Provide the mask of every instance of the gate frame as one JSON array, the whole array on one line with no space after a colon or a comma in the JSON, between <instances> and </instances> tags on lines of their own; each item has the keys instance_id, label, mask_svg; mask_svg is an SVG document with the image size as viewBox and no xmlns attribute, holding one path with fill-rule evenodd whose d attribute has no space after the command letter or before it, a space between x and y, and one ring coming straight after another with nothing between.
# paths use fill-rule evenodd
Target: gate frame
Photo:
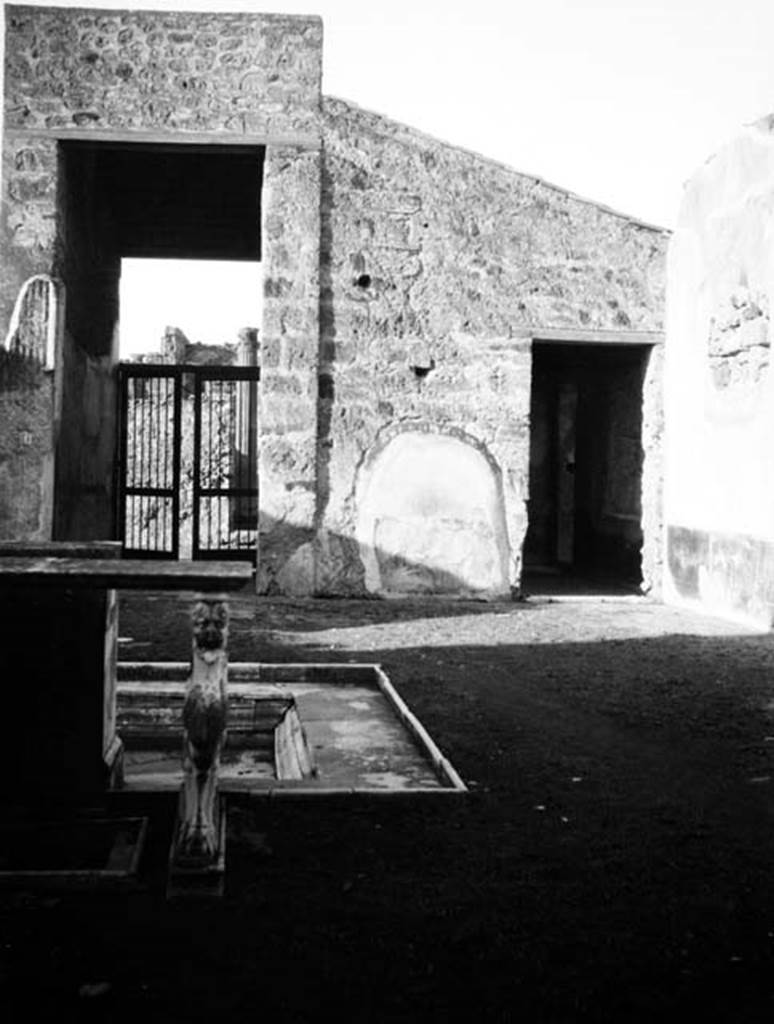
<instances>
[{"instance_id":1,"label":"gate frame","mask_svg":"<svg viewBox=\"0 0 774 1024\"><path fill-rule=\"evenodd\" d=\"M193 372L194 382L193 485L192 560L243 560L246 554L257 560L259 483L257 457L258 435L258 385L260 381L260 367L239 365L222 366L212 365L197 365ZM256 383L254 412L255 472L256 486L251 488L206 488L201 486L201 453L202 403L203 383L207 380L232 380ZM202 497L230 497L247 499L255 498L256 514L254 527L256 534L255 545L249 548L202 548L200 544L200 515Z\"/></svg>"},{"instance_id":2,"label":"gate frame","mask_svg":"<svg viewBox=\"0 0 774 1024\"><path fill-rule=\"evenodd\" d=\"M116 537L122 543L122 554L146 559L178 560L180 556L180 529L183 431L182 412L184 378L187 373L193 377L193 448L192 543L191 560L251 560L257 564L259 488L257 453L259 442L258 424L260 367L189 364L133 363L118 363L118 420L119 442L115 473L116 514ZM255 404L256 486L251 488L206 488L201 486L201 439L202 385L205 380L229 380L256 382ZM132 378L173 378L172 471L172 487L127 486L126 473L128 461L128 380ZM256 498L255 544L248 548L218 549L201 547L199 518L201 498L230 495L236 498ZM170 549L159 551L126 547L126 498L131 495L172 498L172 540Z\"/></svg>"},{"instance_id":3,"label":"gate frame","mask_svg":"<svg viewBox=\"0 0 774 1024\"><path fill-rule=\"evenodd\" d=\"M179 560L181 465L182 429L182 379L183 367L179 365L118 363L118 418L119 446L116 467L114 492L116 496L116 535L122 546L122 555L150 559ZM172 488L128 487L126 477L128 454L128 381L131 376L138 378L173 378L173 412L172 435L173 439ZM131 495L165 497L172 496L172 532L171 551L155 551L137 548L126 548L126 498ZM131 373L139 369L141 373Z\"/></svg>"}]
</instances>

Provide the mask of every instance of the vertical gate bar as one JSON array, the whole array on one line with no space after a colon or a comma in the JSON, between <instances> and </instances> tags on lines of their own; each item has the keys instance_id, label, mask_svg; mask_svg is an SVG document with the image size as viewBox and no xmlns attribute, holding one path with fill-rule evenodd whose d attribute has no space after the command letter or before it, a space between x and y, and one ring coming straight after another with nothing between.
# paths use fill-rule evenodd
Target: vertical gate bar
<instances>
[{"instance_id":1,"label":"vertical gate bar","mask_svg":"<svg viewBox=\"0 0 774 1024\"><path fill-rule=\"evenodd\" d=\"M131 487L135 487L136 476L137 416L136 387L136 382L134 378L130 378L131 382L131 457L131 474L129 478L131 482ZM136 502L133 496L131 502L130 537L131 539L130 546L135 547Z\"/></svg>"},{"instance_id":2,"label":"vertical gate bar","mask_svg":"<svg viewBox=\"0 0 774 1024\"><path fill-rule=\"evenodd\" d=\"M163 389L164 381L160 376L157 380L157 397L155 434L156 452L155 467L156 485L159 489L165 486L163 479L163 432L162 428L164 412ZM165 512L167 503L167 497L159 495L159 529L161 540L161 546L163 550L168 550Z\"/></svg>"},{"instance_id":3,"label":"vertical gate bar","mask_svg":"<svg viewBox=\"0 0 774 1024\"><path fill-rule=\"evenodd\" d=\"M210 486L212 486L213 477L212 466L212 412L214 404L215 390L214 380L209 389L208 406L209 417L207 424L208 435L207 452L207 456L209 461L210 479ZM207 523L207 547L212 549L212 533L213 527L212 522L213 518L212 509L212 499L211 497L207 505L210 514Z\"/></svg>"},{"instance_id":4,"label":"vertical gate bar","mask_svg":"<svg viewBox=\"0 0 774 1024\"><path fill-rule=\"evenodd\" d=\"M162 389L163 378L157 377L155 425L154 431L155 449L154 472L156 481L155 485L158 489L162 487L162 466L161 462L162 440L162 432L161 428L163 411ZM156 543L161 550L168 550L164 514L167 500L165 496L159 495L157 500L158 510L157 522L158 526L157 533L160 539Z\"/></svg>"},{"instance_id":5,"label":"vertical gate bar","mask_svg":"<svg viewBox=\"0 0 774 1024\"><path fill-rule=\"evenodd\" d=\"M237 390L239 386L239 380L230 382L229 395L229 407L226 460L232 471L233 480L233 465L237 466L236 481L237 488L240 487L242 463L241 455L237 448L238 427L237 422ZM239 498L227 498L228 548L232 549L232 539L238 548L238 533L233 527L238 526Z\"/></svg>"},{"instance_id":6,"label":"vertical gate bar","mask_svg":"<svg viewBox=\"0 0 774 1024\"><path fill-rule=\"evenodd\" d=\"M155 386L155 398L153 442L154 444L154 487L161 487L159 468L160 436L159 431L160 424L159 413L161 405L160 397L161 393L161 377L154 380ZM156 548L159 549L159 534L162 526L161 519L162 507L164 503L164 497L158 496L156 500L157 509L156 524Z\"/></svg>"},{"instance_id":7,"label":"vertical gate bar","mask_svg":"<svg viewBox=\"0 0 774 1024\"><path fill-rule=\"evenodd\" d=\"M163 409L160 432L163 438L162 457L161 463L162 469L162 485L166 491L170 486L170 449L169 445L170 435L170 396L169 377L161 378L163 382ZM172 545L170 517L170 496L165 496L164 503L163 532L165 548L171 549Z\"/></svg>"},{"instance_id":8,"label":"vertical gate bar","mask_svg":"<svg viewBox=\"0 0 774 1024\"><path fill-rule=\"evenodd\" d=\"M235 426L236 434L233 445L234 450L238 453L237 463L237 487L241 489L243 485L244 469L247 456L248 440L246 426L246 415L245 394L243 385L241 381L236 384L237 408L237 421ZM241 506L239 520L241 526Z\"/></svg>"},{"instance_id":9,"label":"vertical gate bar","mask_svg":"<svg viewBox=\"0 0 774 1024\"><path fill-rule=\"evenodd\" d=\"M209 436L208 447L209 473L209 483L211 488L213 485L213 481L217 479L213 471L213 422L214 418L213 413L215 402L215 381L211 381L209 389L209 403L208 432ZM211 496L208 503L210 514L208 525L208 549L212 550L213 542L213 500Z\"/></svg>"},{"instance_id":10,"label":"vertical gate bar","mask_svg":"<svg viewBox=\"0 0 774 1024\"><path fill-rule=\"evenodd\" d=\"M171 462L173 458L173 449L170 449L170 422L173 415L173 406L170 402L171 392L169 377L164 377L164 407L162 420L163 428L163 485L165 489L169 489L171 485ZM164 532L165 546L172 550L172 523L170 519L171 510L170 497L165 498L164 509Z\"/></svg>"},{"instance_id":11,"label":"vertical gate bar","mask_svg":"<svg viewBox=\"0 0 774 1024\"><path fill-rule=\"evenodd\" d=\"M228 487L227 461L228 457L228 425L227 410L229 406L230 398L229 381L222 383L221 387L224 392L220 405L219 434L220 457L219 464L221 472L220 487ZM219 500L220 517L225 520L225 534L220 526L219 533L218 546L229 547L228 507L228 499L221 496Z\"/></svg>"},{"instance_id":12,"label":"vertical gate bar","mask_svg":"<svg viewBox=\"0 0 774 1024\"><path fill-rule=\"evenodd\" d=\"M138 413L137 382L136 378L131 377L131 398L132 430L131 453L131 482L133 487L137 485L137 450L139 435L139 430L137 421L138 417Z\"/></svg>"},{"instance_id":13,"label":"vertical gate bar","mask_svg":"<svg viewBox=\"0 0 774 1024\"><path fill-rule=\"evenodd\" d=\"M192 547L192 558L196 560L199 556L200 540L200 532L201 498L200 494L201 452L202 383L200 372L194 372L194 425L193 448L193 472Z\"/></svg>"},{"instance_id":14,"label":"vertical gate bar","mask_svg":"<svg viewBox=\"0 0 774 1024\"><path fill-rule=\"evenodd\" d=\"M118 377L119 407L119 442L116 523L116 532L117 538L125 547L126 533L126 498L127 476L127 421L128 406L127 375L119 365Z\"/></svg>"},{"instance_id":15,"label":"vertical gate bar","mask_svg":"<svg viewBox=\"0 0 774 1024\"><path fill-rule=\"evenodd\" d=\"M244 381L240 380L237 384L237 407L241 412L242 422L238 426L239 434L238 434L240 450L238 486L241 490L246 487L245 479L248 456L249 442L247 430L249 421L247 403L247 394ZM237 506L239 513L238 521L239 531L236 536L236 548L243 548L244 528L246 517L246 509L249 509L249 497L247 507L242 499Z\"/></svg>"},{"instance_id":16,"label":"vertical gate bar","mask_svg":"<svg viewBox=\"0 0 774 1024\"><path fill-rule=\"evenodd\" d=\"M154 448L154 486L160 489L162 485L160 468L161 437L162 378L156 377L155 383L154 428L153 432ZM156 548L163 551L166 547L166 541L163 516L166 498L160 494L156 498L157 511L156 520Z\"/></svg>"},{"instance_id":17,"label":"vertical gate bar","mask_svg":"<svg viewBox=\"0 0 774 1024\"><path fill-rule=\"evenodd\" d=\"M145 470L148 490L152 489L152 426L153 404L153 378L147 393L146 414L146 439ZM154 511L155 499L149 495L147 500L146 515L147 532L146 539L148 550L152 551L155 546Z\"/></svg>"},{"instance_id":18,"label":"vertical gate bar","mask_svg":"<svg viewBox=\"0 0 774 1024\"><path fill-rule=\"evenodd\" d=\"M139 483L138 462L138 448L140 437L140 408L138 394L137 380L134 378L132 390L132 418L133 426L132 449L132 486L136 487ZM136 549L139 545L139 502L135 499L132 503L132 547Z\"/></svg>"},{"instance_id":19,"label":"vertical gate bar","mask_svg":"<svg viewBox=\"0 0 774 1024\"><path fill-rule=\"evenodd\" d=\"M138 451L138 459L137 486L144 487L144 427L145 405L145 386L136 397L138 406L139 426L139 431L138 438L139 442Z\"/></svg>"},{"instance_id":20,"label":"vertical gate bar","mask_svg":"<svg viewBox=\"0 0 774 1024\"><path fill-rule=\"evenodd\" d=\"M162 443L161 468L160 472L161 478L161 486L166 489L168 488L168 447L167 443L169 416L169 394L168 381L163 378L163 389L162 412L160 419L160 433L162 437Z\"/></svg>"},{"instance_id":21,"label":"vertical gate bar","mask_svg":"<svg viewBox=\"0 0 774 1024\"><path fill-rule=\"evenodd\" d=\"M144 382L138 397L139 431L139 443L137 485L142 488L146 487L145 478L145 440L146 436L145 421L147 413L147 392L146 383ZM142 496L139 503L140 514L137 523L137 547L144 550L147 548L147 529L146 510L144 498Z\"/></svg>"},{"instance_id":22,"label":"vertical gate bar","mask_svg":"<svg viewBox=\"0 0 774 1024\"><path fill-rule=\"evenodd\" d=\"M249 485L248 471L249 449L249 397L247 387L247 378L241 375L235 386L238 397L237 405L240 412L240 421L238 425L238 442L240 453L237 486L240 491L246 491ZM246 527L249 531L248 516L250 508L250 498L248 494L241 495L235 504L239 512L238 521L239 531L236 535L235 545L238 550L244 548L249 541L245 541Z\"/></svg>"},{"instance_id":23,"label":"vertical gate bar","mask_svg":"<svg viewBox=\"0 0 774 1024\"><path fill-rule=\"evenodd\" d=\"M254 524L256 557L257 559L258 535L258 398L258 382L260 370L255 370L248 385L249 393L249 423L248 434L249 438L248 455L248 485L251 491L250 508Z\"/></svg>"},{"instance_id":24,"label":"vertical gate bar","mask_svg":"<svg viewBox=\"0 0 774 1024\"><path fill-rule=\"evenodd\" d=\"M258 523L257 480L257 378L254 371L248 384L248 434L247 485L250 489L251 496L249 505L251 520L255 534L255 545L257 550Z\"/></svg>"},{"instance_id":25,"label":"vertical gate bar","mask_svg":"<svg viewBox=\"0 0 774 1024\"><path fill-rule=\"evenodd\" d=\"M176 560L179 556L180 487L181 483L181 450L182 416L182 374L178 368L170 374L173 390L173 451L172 474L172 518L171 557Z\"/></svg>"},{"instance_id":26,"label":"vertical gate bar","mask_svg":"<svg viewBox=\"0 0 774 1024\"><path fill-rule=\"evenodd\" d=\"M156 471L156 456L159 450L158 444L157 419L159 412L159 377L154 377L150 382L153 386L150 390L150 421L152 425L149 438L150 448L150 455L148 471L151 481L150 486L154 487L158 486L158 475ZM154 550L159 551L159 518L161 499L157 494L154 498L154 512L153 516L154 528Z\"/></svg>"},{"instance_id":27,"label":"vertical gate bar","mask_svg":"<svg viewBox=\"0 0 774 1024\"><path fill-rule=\"evenodd\" d=\"M167 378L168 404L168 414L167 429L168 435L167 446L170 484L173 496L176 490L175 483L175 444L174 440L175 432L175 381ZM175 517L174 500L170 505L170 548L172 548L175 528Z\"/></svg>"},{"instance_id":28,"label":"vertical gate bar","mask_svg":"<svg viewBox=\"0 0 774 1024\"><path fill-rule=\"evenodd\" d=\"M208 433L207 449L208 463L208 482L211 487L212 480L212 415L212 411L211 407L212 403L211 387L208 391L208 423L207 427ZM211 540L212 530L212 506L210 498L207 503L207 541L209 546Z\"/></svg>"},{"instance_id":29,"label":"vertical gate bar","mask_svg":"<svg viewBox=\"0 0 774 1024\"><path fill-rule=\"evenodd\" d=\"M222 486L221 472L222 466L222 430L223 390L223 380L218 381L218 393L216 431L216 440L218 456L216 466L217 470L216 487ZM222 542L222 498L218 494L217 501L217 532L214 547L219 548Z\"/></svg>"},{"instance_id":30,"label":"vertical gate bar","mask_svg":"<svg viewBox=\"0 0 774 1024\"><path fill-rule=\"evenodd\" d=\"M152 377L148 382L148 387L146 393L146 406L145 410L146 432L145 466L146 484L149 491L153 487L152 476L152 428L154 381ZM153 551L155 547L155 529L154 516L155 498L149 493L146 502L146 514L145 518L146 528L146 543L149 551Z\"/></svg>"}]
</instances>

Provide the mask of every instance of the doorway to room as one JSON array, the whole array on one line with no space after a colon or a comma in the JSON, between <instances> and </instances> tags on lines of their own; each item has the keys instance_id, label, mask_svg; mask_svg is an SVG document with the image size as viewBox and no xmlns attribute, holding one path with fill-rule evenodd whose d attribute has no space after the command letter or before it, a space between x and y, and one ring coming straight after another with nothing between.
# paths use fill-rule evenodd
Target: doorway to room
<instances>
[{"instance_id":1,"label":"doorway to room","mask_svg":"<svg viewBox=\"0 0 774 1024\"><path fill-rule=\"evenodd\" d=\"M641 562L642 547L643 387L650 345L598 343L568 344L535 341L533 347L530 428L530 485L524 559L526 587L534 591L537 578L559 577L566 583L590 581L617 589L635 589L642 581Z\"/></svg>"}]
</instances>

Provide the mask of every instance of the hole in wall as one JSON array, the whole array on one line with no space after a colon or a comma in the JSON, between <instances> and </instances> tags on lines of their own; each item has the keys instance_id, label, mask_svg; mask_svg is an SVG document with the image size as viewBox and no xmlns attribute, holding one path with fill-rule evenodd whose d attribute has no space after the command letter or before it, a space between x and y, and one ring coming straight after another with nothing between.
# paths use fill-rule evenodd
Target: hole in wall
<instances>
[{"instance_id":1,"label":"hole in wall","mask_svg":"<svg viewBox=\"0 0 774 1024\"><path fill-rule=\"evenodd\" d=\"M357 277L355 282L358 287L365 289L369 288L372 280L370 274L362 274Z\"/></svg>"},{"instance_id":2,"label":"hole in wall","mask_svg":"<svg viewBox=\"0 0 774 1024\"><path fill-rule=\"evenodd\" d=\"M425 378L435 366L435 361L431 358L429 363L425 365L412 365L410 368L417 379L421 380Z\"/></svg>"}]
</instances>

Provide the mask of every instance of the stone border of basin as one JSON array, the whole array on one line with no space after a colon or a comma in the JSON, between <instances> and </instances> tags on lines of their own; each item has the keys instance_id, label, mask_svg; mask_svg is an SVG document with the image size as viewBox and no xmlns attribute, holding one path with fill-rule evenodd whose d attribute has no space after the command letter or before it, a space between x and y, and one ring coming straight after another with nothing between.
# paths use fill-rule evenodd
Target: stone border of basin
<instances>
[{"instance_id":1,"label":"stone border of basin","mask_svg":"<svg viewBox=\"0 0 774 1024\"><path fill-rule=\"evenodd\" d=\"M148 817L142 816L113 818L107 817L94 818L86 816L79 819L16 821L6 822L0 828L0 840L5 846L15 833L19 842L37 843L44 831L56 832L61 842L63 834L71 836L71 845L77 845L77 837L89 831L100 830L110 833L112 841L101 867L87 864L65 868L55 866L32 868L12 867L0 870L0 887L31 886L35 888L75 889L101 887L130 886L137 881L139 863L143 852L148 830Z\"/></svg>"},{"instance_id":2,"label":"stone border of basin","mask_svg":"<svg viewBox=\"0 0 774 1024\"><path fill-rule=\"evenodd\" d=\"M334 674L343 685L371 684L381 693L423 757L429 762L440 784L438 787L418 786L409 788L375 788L344 786L326 786L303 780L284 780L249 790L252 798L317 796L346 794L404 796L469 792L467 787L449 760L441 751L426 729L397 691L380 665L375 663L282 663L230 662L228 672L229 693L234 693L248 681L255 683L331 683ZM188 662L120 662L118 666L119 688L122 680L129 678L135 683L185 681L191 668ZM229 796L229 788L221 784L220 791Z\"/></svg>"}]
</instances>

